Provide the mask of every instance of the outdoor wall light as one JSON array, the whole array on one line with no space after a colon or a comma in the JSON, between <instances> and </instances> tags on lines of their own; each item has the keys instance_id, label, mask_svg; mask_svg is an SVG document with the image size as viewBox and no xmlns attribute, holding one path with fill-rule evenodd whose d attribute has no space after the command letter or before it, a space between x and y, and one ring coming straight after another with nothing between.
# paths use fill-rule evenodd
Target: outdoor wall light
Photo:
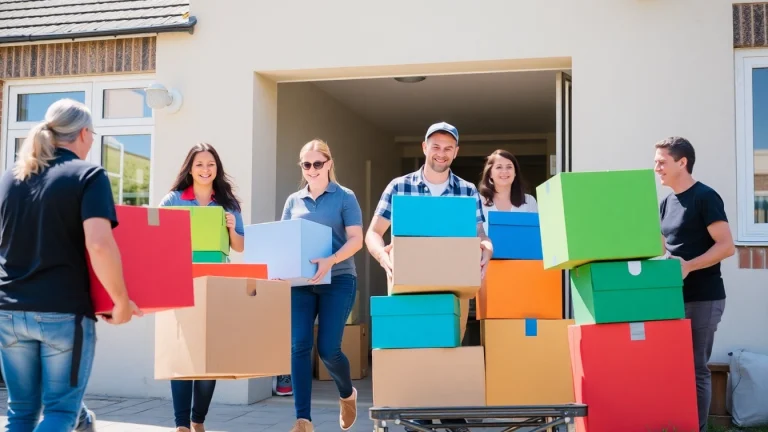
<instances>
[{"instance_id":1,"label":"outdoor wall light","mask_svg":"<svg viewBox=\"0 0 768 432\"><path fill-rule=\"evenodd\" d=\"M407 77L399 77L393 78L397 81L403 83L417 83L425 80L427 78L423 76L409 76Z\"/></svg>"},{"instance_id":2,"label":"outdoor wall light","mask_svg":"<svg viewBox=\"0 0 768 432\"><path fill-rule=\"evenodd\" d=\"M169 90L161 84L157 83L153 83L145 89L147 105L154 110L166 109L170 114L177 112L180 108L182 104L182 95L178 90L174 89Z\"/></svg>"}]
</instances>

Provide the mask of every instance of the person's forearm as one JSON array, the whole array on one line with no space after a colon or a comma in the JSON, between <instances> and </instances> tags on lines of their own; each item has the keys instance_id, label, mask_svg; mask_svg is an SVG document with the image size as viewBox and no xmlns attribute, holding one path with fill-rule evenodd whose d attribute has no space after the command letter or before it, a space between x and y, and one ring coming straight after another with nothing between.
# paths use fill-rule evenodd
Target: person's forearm
<instances>
[{"instance_id":1,"label":"person's forearm","mask_svg":"<svg viewBox=\"0 0 768 432\"><path fill-rule=\"evenodd\" d=\"M366 235L365 242L369 252L373 257L374 259L379 260L381 254L384 250L385 244L382 236L375 232L369 231Z\"/></svg>"},{"instance_id":2,"label":"person's forearm","mask_svg":"<svg viewBox=\"0 0 768 432\"><path fill-rule=\"evenodd\" d=\"M341 262L347 259L352 256L362 248L363 242L361 237L349 237L346 242L335 254L336 256L335 263Z\"/></svg>"},{"instance_id":3,"label":"person's forearm","mask_svg":"<svg viewBox=\"0 0 768 432\"><path fill-rule=\"evenodd\" d=\"M240 235L234 231L229 231L230 243L230 247L237 252L243 252L244 248L244 237Z\"/></svg>"},{"instance_id":4,"label":"person's forearm","mask_svg":"<svg viewBox=\"0 0 768 432\"><path fill-rule=\"evenodd\" d=\"M92 268L94 272L112 300L115 305L120 304L127 303L129 299L123 276L120 252L116 244L113 240L104 240L102 244L92 244L87 246Z\"/></svg>"},{"instance_id":5,"label":"person's forearm","mask_svg":"<svg viewBox=\"0 0 768 432\"><path fill-rule=\"evenodd\" d=\"M730 256L734 254L734 245L731 243L717 242L705 253L689 261L690 272L710 267L722 261Z\"/></svg>"}]
</instances>

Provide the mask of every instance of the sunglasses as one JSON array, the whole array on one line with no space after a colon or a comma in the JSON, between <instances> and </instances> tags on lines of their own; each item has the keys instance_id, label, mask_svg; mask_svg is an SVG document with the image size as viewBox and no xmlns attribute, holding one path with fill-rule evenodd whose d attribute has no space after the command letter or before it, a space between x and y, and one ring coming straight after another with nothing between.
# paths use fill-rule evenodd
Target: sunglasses
<instances>
[{"instance_id":1,"label":"sunglasses","mask_svg":"<svg viewBox=\"0 0 768 432\"><path fill-rule=\"evenodd\" d=\"M330 160L324 160L326 161L305 162L300 162L299 164L304 170L308 170L313 167L317 170L319 170Z\"/></svg>"}]
</instances>

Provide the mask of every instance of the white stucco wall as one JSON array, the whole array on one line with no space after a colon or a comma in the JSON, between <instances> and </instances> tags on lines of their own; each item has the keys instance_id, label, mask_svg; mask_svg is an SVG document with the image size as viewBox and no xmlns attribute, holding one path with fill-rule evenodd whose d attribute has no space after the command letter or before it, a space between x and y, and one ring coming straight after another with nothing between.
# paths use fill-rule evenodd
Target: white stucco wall
<instances>
[{"instance_id":1,"label":"white stucco wall","mask_svg":"<svg viewBox=\"0 0 768 432\"><path fill-rule=\"evenodd\" d=\"M510 69L540 65L562 65L571 57L573 72L573 170L652 168L654 141L675 133L690 138L698 152L695 176L719 191L725 200L727 213L735 225L736 214L732 24L731 0L642 1L584 0L519 1L491 0L479 7L471 2L391 0L384 8L349 0L327 3L303 1L299 3L233 1L222 7L215 2L192 0L191 12L200 20L194 35L164 34L158 37L157 80L181 90L186 102L177 115L157 115L155 165L174 168L153 173L157 185L168 185L188 146L201 139L217 145L246 205L245 223L274 219L283 186L276 188L283 160L294 160L295 147L278 146L278 91L273 79L324 77L329 78ZM768 343L759 329L767 328L765 277L759 270L738 270L735 256L723 264L729 300L716 340L713 360L723 360L729 349L744 347L768 353ZM159 201L164 188L156 187L152 202ZM659 198L670 192L659 187Z\"/></svg>"}]
</instances>

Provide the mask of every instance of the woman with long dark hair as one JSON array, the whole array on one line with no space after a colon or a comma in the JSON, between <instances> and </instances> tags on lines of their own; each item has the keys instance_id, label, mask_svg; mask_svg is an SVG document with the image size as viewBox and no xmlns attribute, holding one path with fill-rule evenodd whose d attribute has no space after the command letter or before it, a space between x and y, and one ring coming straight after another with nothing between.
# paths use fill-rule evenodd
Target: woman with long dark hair
<instances>
[{"instance_id":1,"label":"woman with long dark hair","mask_svg":"<svg viewBox=\"0 0 768 432\"><path fill-rule=\"evenodd\" d=\"M483 200L483 211L485 218L484 227L486 234L488 231L488 213L491 211L538 212L537 202L533 196L525 193L525 185L519 163L515 157L509 151L498 149L486 158L486 162L478 188Z\"/></svg>"},{"instance_id":2,"label":"woman with long dark hair","mask_svg":"<svg viewBox=\"0 0 768 432\"><path fill-rule=\"evenodd\" d=\"M231 249L241 253L244 248L244 231L240 203L234 194L231 182L225 172L220 158L212 144L200 143L192 147L186 157L169 193L163 199L159 206L221 206L225 209ZM171 380L171 387L177 432L205 432L203 424L211 402L216 384L216 380Z\"/></svg>"}]
</instances>

